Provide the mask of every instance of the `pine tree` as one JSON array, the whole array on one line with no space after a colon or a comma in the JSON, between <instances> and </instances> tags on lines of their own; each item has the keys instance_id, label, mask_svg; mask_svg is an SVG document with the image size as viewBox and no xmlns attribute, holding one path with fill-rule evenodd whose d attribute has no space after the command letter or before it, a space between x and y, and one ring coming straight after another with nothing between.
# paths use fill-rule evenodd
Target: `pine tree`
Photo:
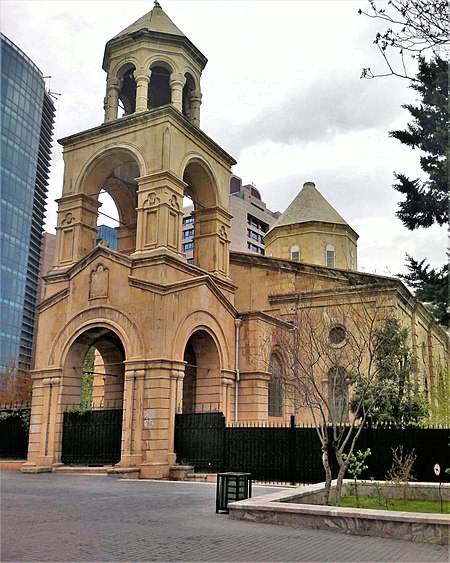
<instances>
[{"instance_id":1,"label":"pine tree","mask_svg":"<svg viewBox=\"0 0 450 563\"><path fill-rule=\"evenodd\" d=\"M447 145L449 122L447 109L448 101L448 66L446 61L437 57L428 63L420 56L418 77L411 84L411 88L419 93L421 100L420 105L405 104L402 107L410 112L413 120L405 130L390 131L389 135L414 149L419 149L424 153L420 158L421 169L429 176L425 182L418 179L411 180L402 173L394 173L398 182L392 187L406 196L406 200L399 204L400 209L397 214L407 228L411 230L421 227L428 227L435 223L442 225L448 222L448 164Z\"/></svg>"},{"instance_id":2,"label":"pine tree","mask_svg":"<svg viewBox=\"0 0 450 563\"><path fill-rule=\"evenodd\" d=\"M419 227L429 227L435 223L442 225L448 223L448 158L447 143L449 126L448 107L448 63L437 56L429 62L420 56L418 77L411 84L411 88L420 93L420 105L407 104L402 106L409 111L413 119L405 130L390 131L390 135L413 149L419 149L423 153L420 157L420 166L427 176L427 180L411 179L400 173L395 173L396 182L392 187L407 197L400 203L397 215L408 229L413 230ZM432 305L432 312L440 323L448 326L449 316L447 308L449 283L448 276L448 265L444 265L441 269L432 269L424 260L418 261L407 255L408 274L399 276L416 291L417 298Z\"/></svg>"}]
</instances>

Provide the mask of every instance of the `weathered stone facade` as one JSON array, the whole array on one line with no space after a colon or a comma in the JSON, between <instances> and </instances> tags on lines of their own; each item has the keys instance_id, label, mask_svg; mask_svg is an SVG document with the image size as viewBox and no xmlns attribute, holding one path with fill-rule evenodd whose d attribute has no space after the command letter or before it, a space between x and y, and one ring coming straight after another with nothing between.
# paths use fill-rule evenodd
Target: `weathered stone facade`
<instances>
[{"instance_id":1,"label":"weathered stone facade","mask_svg":"<svg viewBox=\"0 0 450 563\"><path fill-rule=\"evenodd\" d=\"M266 338L274 328L290 329L284 306L292 303L292 296L310 292L311 306L323 308L337 300L372 299L371 287L389 293L389 302L410 324L415 352L420 351L422 375L432 386L438 369L446 362L445 335L399 281L282 259L243 254L229 252L229 180L234 160L200 130L200 74L207 60L165 14L158 4L153 10L107 43L103 69L108 73L104 124L61 140L65 163L64 186L59 202L55 266L45 278L45 296L40 305L28 459L24 471L40 471L61 463L62 422L64 411L80 401L83 362L89 347L96 346L99 378L94 383L94 402L123 406L123 424L120 468L139 468L141 478L166 478L176 457L174 450L174 413L221 410L229 420L270 420L268 402L271 350L267 350ZM118 251L95 244L100 190L108 192L119 210ZM187 264L181 252L181 230L184 196L189 195L194 202L195 232L194 265ZM276 417L284 419L294 411L285 400ZM126 113L118 118L119 99ZM283 350L277 350L280 363L283 359Z\"/></svg>"}]
</instances>

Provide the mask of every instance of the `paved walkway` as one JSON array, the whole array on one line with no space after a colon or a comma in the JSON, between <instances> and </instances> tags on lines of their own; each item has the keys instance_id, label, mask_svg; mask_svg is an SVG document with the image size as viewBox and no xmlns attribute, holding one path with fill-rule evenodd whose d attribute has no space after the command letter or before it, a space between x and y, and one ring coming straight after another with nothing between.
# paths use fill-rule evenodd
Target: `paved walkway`
<instances>
[{"instance_id":1,"label":"paved walkway","mask_svg":"<svg viewBox=\"0 0 450 563\"><path fill-rule=\"evenodd\" d=\"M226 514L215 515L215 485L196 483L118 480L109 477L59 474L25 475L14 472L3 472L1 476L1 561L36 561L55 562L102 561L227 562L356 561L361 562L384 561L423 562L448 560L447 547L376 538L351 536L339 533L230 520ZM254 487L254 496L274 489L266 487Z\"/></svg>"}]
</instances>

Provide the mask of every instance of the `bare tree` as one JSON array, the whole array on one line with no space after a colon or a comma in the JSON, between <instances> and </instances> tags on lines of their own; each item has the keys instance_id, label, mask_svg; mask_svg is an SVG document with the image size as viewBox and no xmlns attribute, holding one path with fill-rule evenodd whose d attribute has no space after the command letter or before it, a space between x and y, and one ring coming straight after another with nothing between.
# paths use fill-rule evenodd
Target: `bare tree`
<instances>
[{"instance_id":1,"label":"bare tree","mask_svg":"<svg viewBox=\"0 0 450 563\"><path fill-rule=\"evenodd\" d=\"M278 376L282 381L286 397L291 401L297 414L306 409L310 416L321 443L323 465L326 476L326 482L323 503L329 505L333 477L329 455L334 452L338 466L336 494L335 503L339 506L343 479L356 443L374 405L384 392L382 386L376 385L378 370L376 360L376 331L388 314L392 315L392 310L384 292L346 289L329 292L315 292L298 294L295 302L291 302L290 309L282 318L290 323L290 328L277 327L272 332L271 347L283 350L286 367ZM358 402L353 401L353 415L349 414L352 391L357 385L359 390Z\"/></svg>"},{"instance_id":2,"label":"bare tree","mask_svg":"<svg viewBox=\"0 0 450 563\"><path fill-rule=\"evenodd\" d=\"M369 10L358 9L359 13L373 19L377 19L387 24L385 31L376 33L374 41L389 71L381 74L373 74L371 68L363 68L361 78L371 78L394 75L416 81L408 72L405 56L409 54L413 59L430 52L435 57L445 58L449 43L448 24L450 12L447 0L391 0L381 3L382 7L378 7L376 0L368 0L370 6ZM391 51L395 51L394 56Z\"/></svg>"}]
</instances>

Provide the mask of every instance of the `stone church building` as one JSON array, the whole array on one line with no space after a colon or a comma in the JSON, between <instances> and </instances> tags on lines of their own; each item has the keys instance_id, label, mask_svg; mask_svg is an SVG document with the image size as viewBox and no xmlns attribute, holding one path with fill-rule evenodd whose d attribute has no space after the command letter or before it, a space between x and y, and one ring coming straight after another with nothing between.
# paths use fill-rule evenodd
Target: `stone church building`
<instances>
[{"instance_id":1,"label":"stone church building","mask_svg":"<svg viewBox=\"0 0 450 563\"><path fill-rule=\"evenodd\" d=\"M59 199L55 265L45 278L45 293L39 311L28 459L24 471L50 470L61 462L63 413L80 401L84 357L93 345L103 366L95 370L105 375L94 379L94 398L100 405L113 400L123 408L120 468L139 468L141 478L166 478L177 456L174 450L174 414L221 410L229 421L278 421L295 414L299 422L308 420L308 413L297 411L273 376L288 369L286 353L280 340L272 340L273 331L293 331L293 314L300 303L317 312L328 335L337 334L336 344L340 344L339 331L351 330L347 322L353 309L371 301L398 315L410 330L411 344L419 360L417 383L425 389L432 388L447 360L445 331L435 324L424 306L418 303L399 280L357 272L357 234L323 197L311 181L306 183L296 199L265 236L266 256L230 251L229 182L235 160L201 130L201 74L208 60L156 4L153 10L112 38L106 45L102 69L107 73L104 124L59 140L64 150L65 169L62 195ZM95 242L100 190L107 192L116 204L120 221L117 252ZM193 199L195 224L193 264L188 264L180 249L184 196Z\"/></svg>"}]
</instances>

